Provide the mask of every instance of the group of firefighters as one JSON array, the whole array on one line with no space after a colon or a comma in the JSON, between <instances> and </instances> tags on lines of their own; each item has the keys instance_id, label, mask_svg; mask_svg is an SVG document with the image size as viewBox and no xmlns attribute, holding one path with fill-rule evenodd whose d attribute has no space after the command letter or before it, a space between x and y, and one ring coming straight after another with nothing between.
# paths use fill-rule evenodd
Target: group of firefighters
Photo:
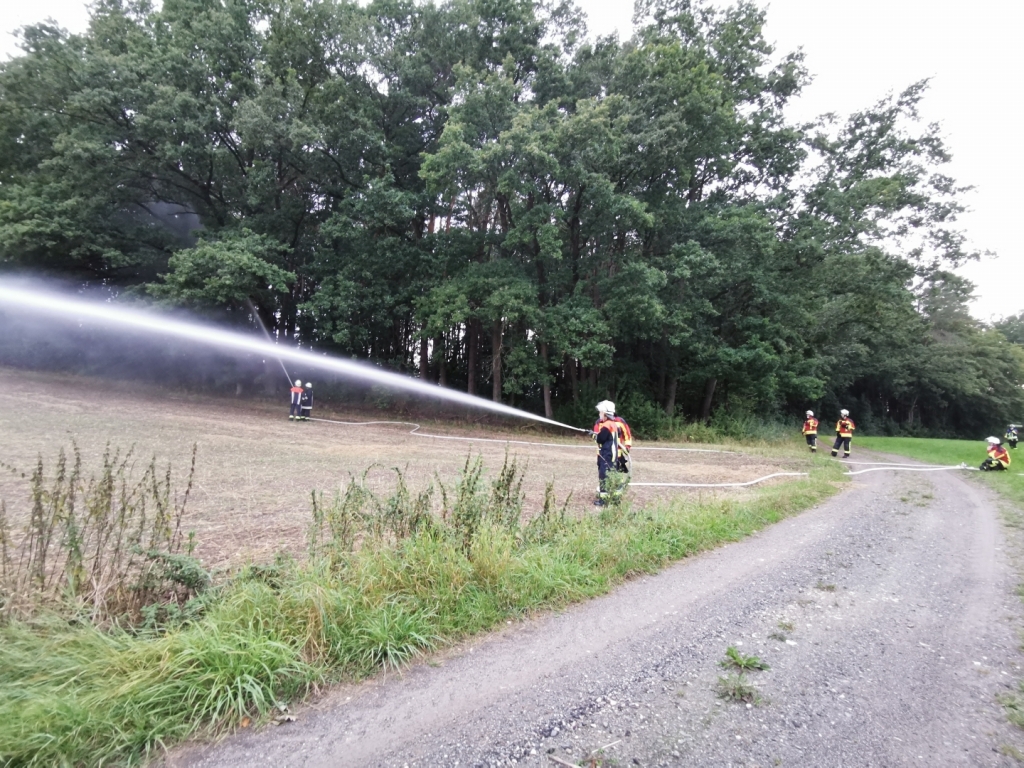
<instances>
[{"instance_id":1,"label":"group of firefighters","mask_svg":"<svg viewBox=\"0 0 1024 768\"><path fill-rule=\"evenodd\" d=\"M609 477L614 472L628 479L630 468L630 451L632 447L632 434L628 423L615 413L615 404L607 399L597 404L598 418L593 428L593 436L597 444L597 458L599 481L599 494L596 503L599 507L620 499L625 486L625 482L610 482ZM291 402L289 420L310 420L313 403L312 383L296 379L290 390ZM847 409L842 409L835 428L836 438L830 453L835 458L841 449L845 459L851 455L851 442L856 426ZM1010 455L998 437L987 437L988 456L979 468L984 471L1009 469ZM819 423L812 410L807 410L802 430L810 451L816 454ZM1009 424L1004 437L1011 448L1016 448L1020 425Z\"/></svg>"},{"instance_id":2,"label":"group of firefighters","mask_svg":"<svg viewBox=\"0 0 1024 768\"><path fill-rule=\"evenodd\" d=\"M1011 460L1008 452L998 437L992 436L985 439L988 447L986 460L978 468L983 471L1001 471L1009 468ZM843 458L849 458L851 450L851 441L855 427L853 420L849 418L849 410L842 409L836 425L836 439L831 452L832 457L836 457L841 447L844 451ZM817 435L819 423L813 412L808 409L802 431L811 452L815 453L817 449ZM1022 425L1010 424L1006 428L1005 439L1012 449L1016 448L1018 440L1018 430Z\"/></svg>"}]
</instances>

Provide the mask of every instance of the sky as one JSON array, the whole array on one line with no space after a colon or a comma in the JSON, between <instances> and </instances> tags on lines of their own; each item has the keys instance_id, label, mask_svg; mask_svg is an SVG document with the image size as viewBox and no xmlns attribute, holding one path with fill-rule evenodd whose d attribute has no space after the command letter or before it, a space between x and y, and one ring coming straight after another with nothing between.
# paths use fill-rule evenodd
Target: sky
<instances>
[{"instance_id":1,"label":"sky","mask_svg":"<svg viewBox=\"0 0 1024 768\"><path fill-rule=\"evenodd\" d=\"M802 48L813 82L790 107L789 116L798 122L831 112L841 116L869 107L886 96L928 77L931 84L920 112L927 122L938 122L953 160L943 171L974 189L961 200L970 209L959 221L972 249L991 254L957 271L977 284L972 313L987 321L1024 311L1024 249L1015 224L1024 209L1024 154L1017 148L1018 120L1024 119L1021 96L1024 66L1017 39L1024 17L1024 4L1013 0L974 0L970 3L936 3L929 0L774 0L757 2L768 7L765 37L774 44L779 55ZM71 32L85 31L89 14L82 0L38 0L30 4L6 4L0 28L0 61L18 53L13 30L51 17ZM591 34L618 33L623 40L631 34L632 0L576 0L587 14Z\"/></svg>"}]
</instances>

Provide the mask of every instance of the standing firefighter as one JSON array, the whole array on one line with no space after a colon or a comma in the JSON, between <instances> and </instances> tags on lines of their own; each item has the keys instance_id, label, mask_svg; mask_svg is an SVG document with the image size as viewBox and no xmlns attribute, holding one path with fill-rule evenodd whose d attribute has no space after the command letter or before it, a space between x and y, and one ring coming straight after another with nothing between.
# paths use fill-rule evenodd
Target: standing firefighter
<instances>
[{"instance_id":1,"label":"standing firefighter","mask_svg":"<svg viewBox=\"0 0 1024 768\"><path fill-rule=\"evenodd\" d=\"M597 404L599 417L593 428L594 438L598 445L597 458L599 481L599 491L597 505L604 506L609 500L618 501L622 494L622 487L616 484L610 491L608 477L610 472L627 474L629 470L629 450L632 441L630 429L624 420L616 417L614 403L606 400Z\"/></svg>"},{"instance_id":2,"label":"standing firefighter","mask_svg":"<svg viewBox=\"0 0 1024 768\"><path fill-rule=\"evenodd\" d=\"M1009 424L1006 429L1004 438L1009 445L1011 449L1016 449L1019 437L1018 432L1020 425L1013 424Z\"/></svg>"},{"instance_id":3,"label":"standing firefighter","mask_svg":"<svg viewBox=\"0 0 1024 768\"><path fill-rule=\"evenodd\" d=\"M983 471L1001 471L1009 468L1011 461L1008 451L1003 447L999 438L992 436L986 439L988 445L987 456L984 462L980 465L979 469Z\"/></svg>"},{"instance_id":4,"label":"standing firefighter","mask_svg":"<svg viewBox=\"0 0 1024 768\"><path fill-rule=\"evenodd\" d=\"M301 419L301 399L304 391L302 387L302 381L297 379L290 391L290 407L289 420Z\"/></svg>"},{"instance_id":5,"label":"standing firefighter","mask_svg":"<svg viewBox=\"0 0 1024 768\"><path fill-rule=\"evenodd\" d=\"M851 441L855 427L853 420L849 418L849 411L843 408L840 412L841 416L836 425L836 432L837 436L831 452L832 457L837 457L839 448L842 446L844 450L843 458L849 458L851 450Z\"/></svg>"},{"instance_id":6,"label":"standing firefighter","mask_svg":"<svg viewBox=\"0 0 1024 768\"><path fill-rule=\"evenodd\" d=\"M805 437L807 445L812 453L816 453L816 449L817 431L819 423L815 417L813 411L807 410L805 416L805 421L803 425L802 432Z\"/></svg>"},{"instance_id":7,"label":"standing firefighter","mask_svg":"<svg viewBox=\"0 0 1024 768\"><path fill-rule=\"evenodd\" d=\"M311 412L313 405L313 397L312 384L311 382L307 382L300 396L301 419L306 421L310 420Z\"/></svg>"}]
</instances>

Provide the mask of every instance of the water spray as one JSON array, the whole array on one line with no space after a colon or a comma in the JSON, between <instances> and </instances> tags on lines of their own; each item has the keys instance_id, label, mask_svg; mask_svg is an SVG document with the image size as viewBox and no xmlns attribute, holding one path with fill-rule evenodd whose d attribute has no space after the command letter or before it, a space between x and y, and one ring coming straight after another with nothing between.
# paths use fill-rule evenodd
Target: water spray
<instances>
[{"instance_id":1,"label":"water spray","mask_svg":"<svg viewBox=\"0 0 1024 768\"><path fill-rule=\"evenodd\" d=\"M258 313L252 301L247 299L247 303L252 314L263 333L269 343L274 343L269 332ZM291 387L292 378L284 364L283 360L279 357L276 357Z\"/></svg>"},{"instance_id":2,"label":"water spray","mask_svg":"<svg viewBox=\"0 0 1024 768\"><path fill-rule=\"evenodd\" d=\"M308 367L332 372L395 390L403 391L504 415L530 420L578 432L589 434L590 430L579 428L495 402L461 392L432 385L399 374L386 371L369 364L281 346L274 343L207 325L175 319L151 310L140 310L76 298L52 292L32 289L0 279L0 308L18 308L81 321L89 320L108 325L127 327L140 331L185 339L210 346L275 357Z\"/></svg>"}]
</instances>

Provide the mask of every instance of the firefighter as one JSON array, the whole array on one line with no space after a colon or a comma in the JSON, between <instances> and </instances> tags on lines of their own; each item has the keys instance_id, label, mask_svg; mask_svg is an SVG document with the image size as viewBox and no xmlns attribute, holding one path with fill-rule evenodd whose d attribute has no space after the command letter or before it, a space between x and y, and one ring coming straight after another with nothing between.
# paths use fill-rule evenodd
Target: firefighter
<instances>
[{"instance_id":1,"label":"firefighter","mask_svg":"<svg viewBox=\"0 0 1024 768\"><path fill-rule=\"evenodd\" d=\"M813 411L807 410L805 416L805 421L803 425L802 432L805 437L807 445L812 453L816 453L816 447L817 431L819 423L815 417Z\"/></svg>"},{"instance_id":2,"label":"firefighter","mask_svg":"<svg viewBox=\"0 0 1024 768\"><path fill-rule=\"evenodd\" d=\"M291 396L289 419L292 420L301 419L301 399L303 394L302 381L297 379L290 391L290 398Z\"/></svg>"},{"instance_id":3,"label":"firefighter","mask_svg":"<svg viewBox=\"0 0 1024 768\"><path fill-rule=\"evenodd\" d=\"M1003 447L999 438L990 435L986 441L988 445L987 456L985 460L978 468L983 471L1002 471L1009 468L1011 461L1008 451Z\"/></svg>"},{"instance_id":4,"label":"firefighter","mask_svg":"<svg viewBox=\"0 0 1024 768\"><path fill-rule=\"evenodd\" d=\"M620 486L609 491L608 476L609 472L628 472L628 444L631 444L631 434L625 421L615 416L615 405L610 401L604 400L597 404L598 419L593 428L594 439L597 443L597 458L599 481L598 499L595 503L599 506L605 506L609 500L618 501L623 493Z\"/></svg>"},{"instance_id":5,"label":"firefighter","mask_svg":"<svg viewBox=\"0 0 1024 768\"><path fill-rule=\"evenodd\" d=\"M1015 449L1017 447L1018 437L1018 431L1019 425L1013 424L1009 424L1006 429L1004 438L1009 445L1011 449Z\"/></svg>"},{"instance_id":6,"label":"firefighter","mask_svg":"<svg viewBox=\"0 0 1024 768\"><path fill-rule=\"evenodd\" d=\"M311 410L313 406L313 399L312 382L306 382L305 387L300 396L301 420L310 420Z\"/></svg>"},{"instance_id":7,"label":"firefighter","mask_svg":"<svg viewBox=\"0 0 1024 768\"><path fill-rule=\"evenodd\" d=\"M844 450L843 458L849 458L851 451L851 441L855 427L853 420L849 418L849 411L843 408L840 412L841 416L836 425L836 439L831 452L832 457L837 457L839 448L842 446Z\"/></svg>"}]
</instances>

